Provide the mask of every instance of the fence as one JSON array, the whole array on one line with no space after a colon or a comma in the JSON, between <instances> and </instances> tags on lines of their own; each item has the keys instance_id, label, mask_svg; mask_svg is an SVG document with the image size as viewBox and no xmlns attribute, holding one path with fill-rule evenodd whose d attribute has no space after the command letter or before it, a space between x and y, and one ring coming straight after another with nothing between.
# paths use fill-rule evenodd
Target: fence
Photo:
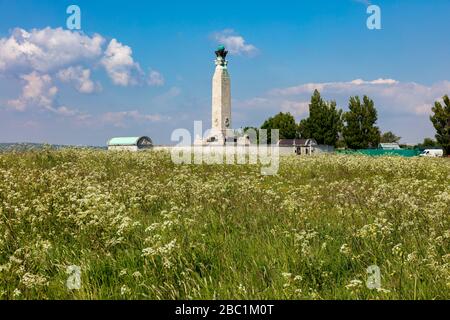
<instances>
[{"instance_id":1,"label":"fence","mask_svg":"<svg viewBox=\"0 0 450 320\"><path fill-rule=\"evenodd\" d=\"M411 150L407 149L395 150L371 149L362 149L360 150L337 150L336 153L339 154L358 154L370 156L393 156L412 157L419 156L420 152L420 150Z\"/></svg>"}]
</instances>

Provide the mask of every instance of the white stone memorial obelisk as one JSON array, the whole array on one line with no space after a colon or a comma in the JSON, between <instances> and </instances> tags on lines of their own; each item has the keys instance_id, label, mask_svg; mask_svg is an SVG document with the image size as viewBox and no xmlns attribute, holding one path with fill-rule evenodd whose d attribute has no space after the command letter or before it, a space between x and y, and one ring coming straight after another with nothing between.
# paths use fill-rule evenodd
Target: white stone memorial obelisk
<instances>
[{"instance_id":1,"label":"white stone memorial obelisk","mask_svg":"<svg viewBox=\"0 0 450 320\"><path fill-rule=\"evenodd\" d=\"M216 66L212 84L212 126L211 135L216 136L215 142L225 142L227 138L231 136L231 82L228 70L228 62L226 59L228 52L226 51L224 46L219 46L216 52L216 58L215 62Z\"/></svg>"}]
</instances>

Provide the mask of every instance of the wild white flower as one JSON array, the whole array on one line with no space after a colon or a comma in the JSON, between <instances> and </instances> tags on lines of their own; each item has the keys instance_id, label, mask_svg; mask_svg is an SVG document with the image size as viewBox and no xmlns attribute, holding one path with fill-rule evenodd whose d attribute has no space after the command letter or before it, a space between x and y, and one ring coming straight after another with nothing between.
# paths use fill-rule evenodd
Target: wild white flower
<instances>
[{"instance_id":1,"label":"wild white flower","mask_svg":"<svg viewBox=\"0 0 450 320\"><path fill-rule=\"evenodd\" d=\"M10 256L9 260L14 263L18 264L22 264L23 260L20 259L15 257L16 256Z\"/></svg>"},{"instance_id":2,"label":"wild white flower","mask_svg":"<svg viewBox=\"0 0 450 320\"><path fill-rule=\"evenodd\" d=\"M352 290L361 288L363 283L361 280L353 279L355 280L351 280L349 284L345 286L347 289Z\"/></svg>"},{"instance_id":3,"label":"wild white flower","mask_svg":"<svg viewBox=\"0 0 450 320\"><path fill-rule=\"evenodd\" d=\"M399 244L395 245L392 249L392 253L394 256L401 257L403 254L402 244Z\"/></svg>"},{"instance_id":4,"label":"wild white flower","mask_svg":"<svg viewBox=\"0 0 450 320\"><path fill-rule=\"evenodd\" d=\"M22 292L18 289L16 288L13 292L13 297L17 297L21 296Z\"/></svg>"},{"instance_id":5,"label":"wild white flower","mask_svg":"<svg viewBox=\"0 0 450 320\"><path fill-rule=\"evenodd\" d=\"M407 255L407 259L406 260L411 263L416 262L418 258L417 256L417 252L413 252Z\"/></svg>"},{"instance_id":6,"label":"wild white flower","mask_svg":"<svg viewBox=\"0 0 450 320\"><path fill-rule=\"evenodd\" d=\"M239 284L238 291L244 294L245 294L247 293L247 289L246 288L243 284Z\"/></svg>"},{"instance_id":7,"label":"wild white flower","mask_svg":"<svg viewBox=\"0 0 450 320\"><path fill-rule=\"evenodd\" d=\"M46 240L42 242L42 249L45 251L47 251L51 249L52 247L52 243L51 245L50 241Z\"/></svg>"},{"instance_id":8,"label":"wild white flower","mask_svg":"<svg viewBox=\"0 0 450 320\"><path fill-rule=\"evenodd\" d=\"M123 276L127 275L128 270L126 269L122 269L119 274L119 277L123 277Z\"/></svg>"},{"instance_id":9,"label":"wild white flower","mask_svg":"<svg viewBox=\"0 0 450 320\"><path fill-rule=\"evenodd\" d=\"M381 288L376 288L377 291L381 293L390 293L391 291L387 289Z\"/></svg>"},{"instance_id":10,"label":"wild white flower","mask_svg":"<svg viewBox=\"0 0 450 320\"><path fill-rule=\"evenodd\" d=\"M303 277L299 275L298 275L294 277L294 281L295 281L299 282L303 280Z\"/></svg>"},{"instance_id":11,"label":"wild white flower","mask_svg":"<svg viewBox=\"0 0 450 320\"><path fill-rule=\"evenodd\" d=\"M43 286L47 285L47 280L44 276L32 274L33 273L25 273L22 277L21 281L23 285L24 285L28 288L33 288L37 286Z\"/></svg>"},{"instance_id":12,"label":"wild white flower","mask_svg":"<svg viewBox=\"0 0 450 320\"><path fill-rule=\"evenodd\" d=\"M349 245L347 244L343 244L340 249L340 253L345 254L343 255L349 256L351 253L351 249Z\"/></svg>"},{"instance_id":13,"label":"wild white flower","mask_svg":"<svg viewBox=\"0 0 450 320\"><path fill-rule=\"evenodd\" d=\"M11 263L6 263L8 264L0 265L0 272L7 271L9 271L11 267Z\"/></svg>"},{"instance_id":14,"label":"wild white flower","mask_svg":"<svg viewBox=\"0 0 450 320\"><path fill-rule=\"evenodd\" d=\"M143 256L151 256L155 255L158 251L151 247L147 247L149 248L144 248L142 251Z\"/></svg>"},{"instance_id":15,"label":"wild white flower","mask_svg":"<svg viewBox=\"0 0 450 320\"><path fill-rule=\"evenodd\" d=\"M131 289L130 289L125 285L124 284L121 288L121 295L124 296L128 295L131 291Z\"/></svg>"}]
</instances>

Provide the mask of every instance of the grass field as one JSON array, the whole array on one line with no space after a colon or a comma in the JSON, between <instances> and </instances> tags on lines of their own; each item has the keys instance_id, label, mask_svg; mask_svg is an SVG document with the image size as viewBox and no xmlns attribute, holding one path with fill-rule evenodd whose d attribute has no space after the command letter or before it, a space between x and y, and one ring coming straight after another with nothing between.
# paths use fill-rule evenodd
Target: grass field
<instances>
[{"instance_id":1,"label":"grass field","mask_svg":"<svg viewBox=\"0 0 450 320\"><path fill-rule=\"evenodd\" d=\"M450 162L446 159L423 159L417 158L346 156L288 157L282 159L279 176L261 176L259 167L250 165L222 166L174 166L168 154L152 152L135 154L66 149L57 151L48 150L19 153L0 153L0 299L450 299ZM81 289L67 290L67 268L73 264L81 268ZM371 290L366 287L367 267L378 265L381 272L381 288Z\"/></svg>"}]
</instances>

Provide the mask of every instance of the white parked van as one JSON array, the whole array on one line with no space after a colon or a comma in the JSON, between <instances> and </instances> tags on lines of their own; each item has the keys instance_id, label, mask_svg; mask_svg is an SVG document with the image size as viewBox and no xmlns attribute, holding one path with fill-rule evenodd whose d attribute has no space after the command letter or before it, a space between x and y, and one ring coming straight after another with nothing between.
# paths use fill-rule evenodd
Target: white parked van
<instances>
[{"instance_id":1,"label":"white parked van","mask_svg":"<svg viewBox=\"0 0 450 320\"><path fill-rule=\"evenodd\" d=\"M422 157L443 157L444 154L442 149L426 149L419 155Z\"/></svg>"}]
</instances>

